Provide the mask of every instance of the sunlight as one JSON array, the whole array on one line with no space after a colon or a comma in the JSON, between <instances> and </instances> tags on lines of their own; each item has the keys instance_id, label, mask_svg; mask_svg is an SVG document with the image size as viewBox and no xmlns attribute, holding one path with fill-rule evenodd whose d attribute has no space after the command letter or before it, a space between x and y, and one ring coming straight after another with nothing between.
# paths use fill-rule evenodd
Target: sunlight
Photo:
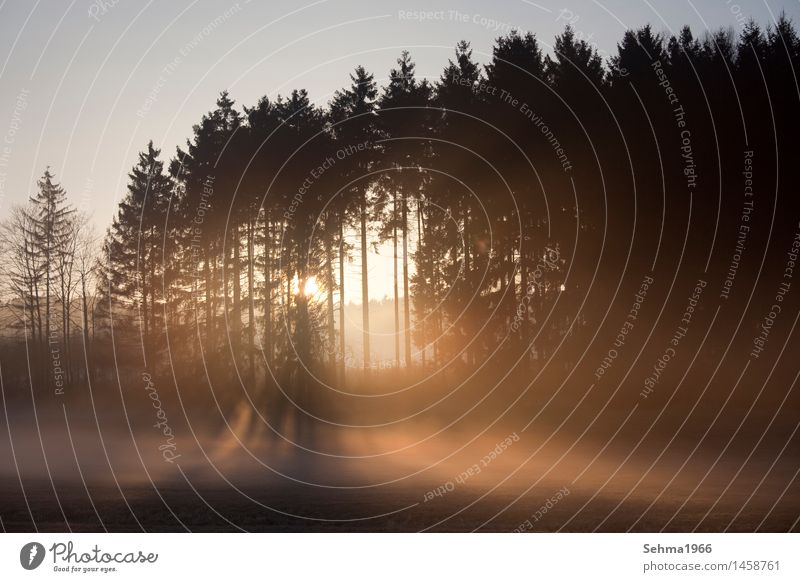
<instances>
[{"instance_id":1,"label":"sunlight","mask_svg":"<svg viewBox=\"0 0 800 582\"><path fill-rule=\"evenodd\" d=\"M317 283L316 277L312 276L306 280L303 290L303 294L308 297L316 296L320 291L319 287Z\"/></svg>"},{"instance_id":2,"label":"sunlight","mask_svg":"<svg viewBox=\"0 0 800 582\"><path fill-rule=\"evenodd\" d=\"M302 295L306 297L312 298L318 295L321 290L315 276L311 276L307 278L301 289L300 282L296 274L292 281L292 290L295 295Z\"/></svg>"}]
</instances>

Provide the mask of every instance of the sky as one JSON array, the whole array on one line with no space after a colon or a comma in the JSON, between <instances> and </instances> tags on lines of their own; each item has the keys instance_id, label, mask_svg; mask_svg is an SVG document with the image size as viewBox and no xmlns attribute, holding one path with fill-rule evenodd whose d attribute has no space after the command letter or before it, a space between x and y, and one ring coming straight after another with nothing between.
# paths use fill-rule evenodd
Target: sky
<instances>
[{"instance_id":1,"label":"sky","mask_svg":"<svg viewBox=\"0 0 800 582\"><path fill-rule=\"evenodd\" d=\"M624 31L650 22L656 30L671 33L688 23L696 34L726 26L738 31L749 17L763 24L771 23L783 10L796 23L800 22L800 2L771 0L613 0L597 2L587 0L419 1L404 2L331 0L269 1L145 0L0 0L0 219L34 192L36 180L49 164L75 205L91 214L101 230L111 221L117 203L125 191L127 173L150 138L167 158L191 135L192 127L213 105L220 91L227 89L239 105L253 105L261 95L285 94L296 88L305 88L314 102L324 106L335 91L349 82L348 74L361 63L382 83L402 49L410 50L419 75L437 80L460 39L470 40L477 61L489 62L493 40L514 28L534 32L548 52L555 37L569 23L603 55L612 55ZM376 289L378 298L389 290Z\"/></svg>"}]
</instances>

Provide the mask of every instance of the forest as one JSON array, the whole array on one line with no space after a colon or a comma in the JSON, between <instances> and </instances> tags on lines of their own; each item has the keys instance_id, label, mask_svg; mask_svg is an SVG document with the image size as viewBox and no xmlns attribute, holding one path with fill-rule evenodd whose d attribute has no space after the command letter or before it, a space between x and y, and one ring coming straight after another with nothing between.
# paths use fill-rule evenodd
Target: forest
<instances>
[{"instance_id":1,"label":"forest","mask_svg":"<svg viewBox=\"0 0 800 582\"><path fill-rule=\"evenodd\" d=\"M143 374L177 397L219 408L223 417L245 400L272 424L303 433L318 422L383 422L418 406L456 421L492 393L493 415L516 402L513 412L530 419L557 384L567 384L570 404L587 395L588 384L606 382L606 396L629 375L609 380L638 342L649 350L630 366L643 379L665 349L636 317L650 316L656 338L670 339L700 279L694 318L710 319L715 302L733 312L752 308L746 328L755 330L774 290L767 282L780 277L784 258L764 262L757 249L778 257L792 251L800 215L796 187L799 40L791 22L783 17L763 29L756 22L695 37L687 26L674 36L656 32L650 25L624 33L614 56L604 61L593 46L568 26L546 52L532 33L512 32L496 39L490 63L478 63L467 41L460 42L438 78L419 78L411 53L403 51L383 82L360 66L326 105L315 104L303 89L240 106L226 90L171 156L151 142L143 145L112 224L102 233L84 210L78 211L51 168L45 170L27 204L16 207L2 223L2 371L5 399L73 398L117 384L141 387ZM718 360L737 321L721 316L698 362ZM379 308L393 321L389 341L378 351L370 322ZM376 278L392 278L393 295L382 299L369 295ZM389 253L391 269L370 271L375 249ZM652 381L645 406L662 394ZM460 391L463 401L449 399L442 413L442 397ZM363 397L380 394L391 399L378 405ZM699 331L688 327L688 341L699 342ZM643 389L637 379L628 389L635 396ZM527 391L534 378L546 388Z\"/></svg>"}]
</instances>

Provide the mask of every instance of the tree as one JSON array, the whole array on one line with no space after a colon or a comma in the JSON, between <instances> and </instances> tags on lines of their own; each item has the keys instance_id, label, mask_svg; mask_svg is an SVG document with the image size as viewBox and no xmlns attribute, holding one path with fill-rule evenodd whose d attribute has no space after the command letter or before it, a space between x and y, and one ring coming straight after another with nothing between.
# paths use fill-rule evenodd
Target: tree
<instances>
[{"instance_id":1,"label":"tree","mask_svg":"<svg viewBox=\"0 0 800 582\"><path fill-rule=\"evenodd\" d=\"M57 265L61 254L68 245L72 229L69 221L75 210L69 206L66 200L66 192L55 180L48 166L41 179L37 183L40 191L30 200L35 206L34 214L35 218L34 228L35 238L34 247L42 262L43 275L45 290L45 335L43 343L51 343L52 326L51 317L51 301L55 288L52 280L57 271ZM63 286L63 278L59 281ZM66 339L62 336L62 342ZM67 323L62 320L63 325Z\"/></svg>"},{"instance_id":2,"label":"tree","mask_svg":"<svg viewBox=\"0 0 800 582\"><path fill-rule=\"evenodd\" d=\"M549 80L556 92L569 101L577 101L585 90L598 89L602 86L605 75L602 60L596 50L585 40L576 38L575 33L571 26L567 26L562 34L556 37L554 45L554 58L548 55L545 59L545 67Z\"/></svg>"},{"instance_id":3,"label":"tree","mask_svg":"<svg viewBox=\"0 0 800 582\"><path fill-rule=\"evenodd\" d=\"M81 310L81 326L84 354L84 363L88 379L92 378L94 367L92 344L89 333L90 323L90 315L93 311L93 306L96 294L90 294L89 290L94 288L96 284L96 275L98 267L98 258L100 247L98 238L94 229L91 224L87 215L78 215L80 219L75 222L78 229L75 237L76 247L74 258L74 266L80 290Z\"/></svg>"},{"instance_id":4,"label":"tree","mask_svg":"<svg viewBox=\"0 0 800 582\"><path fill-rule=\"evenodd\" d=\"M388 224L391 230L395 254L395 283L396 335L399 345L399 330L397 263L397 228L402 232L403 319L404 352L406 368L410 368L412 364L411 338L411 302L409 264L409 212L411 201L419 198L424 178L423 166L430 151L430 140L432 117L429 108L432 91L426 80L418 81L415 76L415 65L405 50L397 61L398 66L389 72L389 81L380 98L378 111L381 131L386 138L385 147L386 165L395 169L385 176L392 193L391 218ZM399 361L399 346L396 345L396 356Z\"/></svg>"},{"instance_id":5,"label":"tree","mask_svg":"<svg viewBox=\"0 0 800 582\"><path fill-rule=\"evenodd\" d=\"M63 360L66 364L66 378L68 382L72 382L73 370L73 364L71 354L71 313L76 281L75 276L75 261L80 230L85 227L86 216L76 213L72 213L67 220L63 238L55 258L56 262L55 268L59 283L55 290L55 295L61 306Z\"/></svg>"},{"instance_id":6,"label":"tree","mask_svg":"<svg viewBox=\"0 0 800 582\"><path fill-rule=\"evenodd\" d=\"M527 346L530 333L531 306L523 297L527 293L529 272L534 268L534 259L547 243L542 217L545 213L540 182L531 177L531 160L546 159L553 155L545 141L525 124L520 123L520 103L541 115L545 105L551 101L546 84L544 59L536 37L530 33L523 35L513 30L508 36L498 38L493 49L492 61L485 67L489 86L498 88L488 96L492 122L509 138L494 141L496 154L493 158L514 190L514 202L507 197L495 196L493 200L497 215L511 222L518 210L521 231L497 241L501 257L519 253L517 268L520 275L520 304L526 307L520 324L521 341ZM498 265L506 268L495 269L494 276L504 280L503 285L508 285L514 275L510 261L502 261ZM498 232L503 232L503 224L498 221L495 226Z\"/></svg>"},{"instance_id":7,"label":"tree","mask_svg":"<svg viewBox=\"0 0 800 582\"><path fill-rule=\"evenodd\" d=\"M122 308L121 318L126 318L129 311L134 312L139 323L144 361L148 362L153 350L158 318L157 304L161 299L156 282L163 269L163 258L160 252L166 212L173 183L164 173L163 162L159 159L160 153L150 140L145 151L140 152L138 162L128 175L129 181L126 195L120 203L118 213L107 233L103 247L101 294L108 310L112 310L114 301L119 301Z\"/></svg>"},{"instance_id":8,"label":"tree","mask_svg":"<svg viewBox=\"0 0 800 582\"><path fill-rule=\"evenodd\" d=\"M9 216L0 225L0 251L2 275L8 290L17 302L16 306L19 312L18 319L23 322L26 340L29 334L34 346L34 354L38 354L42 349L43 342L39 292L45 277L44 264L37 246L37 228L36 207L31 203L27 207L17 206L12 208Z\"/></svg>"},{"instance_id":9,"label":"tree","mask_svg":"<svg viewBox=\"0 0 800 582\"><path fill-rule=\"evenodd\" d=\"M368 210L370 205L370 181L368 177L376 163L376 154L378 147L375 142L378 136L376 124L376 99L378 92L373 75L367 73L360 65L351 76L351 87L336 92L330 106L331 132L340 148L345 148L349 153L345 162L339 165L343 172L343 181L352 184L346 194L348 198L347 208L358 214L360 228L363 342L364 357L363 361L365 373L370 369L370 342L367 237Z\"/></svg>"},{"instance_id":10,"label":"tree","mask_svg":"<svg viewBox=\"0 0 800 582\"><path fill-rule=\"evenodd\" d=\"M435 124L436 138L432 162L434 167L423 206L425 214L420 223L430 231L420 234L420 240L428 246L429 287L438 306L432 321L435 331L434 360L438 362L443 346L454 356L466 353L467 359L474 360L474 350L466 348L472 337L471 322L475 316L474 287L476 283L473 279L476 201L470 192L489 191L485 161L487 157L486 147L493 142L493 124L482 121L493 114L485 108L485 79L478 64L474 61L469 43L462 40L455 47L455 59L449 61L434 89L434 101L441 113Z\"/></svg>"}]
</instances>

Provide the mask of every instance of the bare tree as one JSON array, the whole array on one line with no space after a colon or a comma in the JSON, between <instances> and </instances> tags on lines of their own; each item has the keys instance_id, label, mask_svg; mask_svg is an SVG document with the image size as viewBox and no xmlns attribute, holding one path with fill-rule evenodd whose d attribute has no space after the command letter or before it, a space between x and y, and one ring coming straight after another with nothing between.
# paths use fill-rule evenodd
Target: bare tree
<instances>
[{"instance_id":1,"label":"bare tree","mask_svg":"<svg viewBox=\"0 0 800 582\"><path fill-rule=\"evenodd\" d=\"M73 364L71 354L71 317L75 291L78 283L75 263L81 231L87 227L88 218L85 214L71 213L66 220L58 246L55 250L54 259L55 274L57 278L57 285L55 289L55 295L61 307L62 335L62 343L68 381L72 381Z\"/></svg>"},{"instance_id":2,"label":"bare tree","mask_svg":"<svg viewBox=\"0 0 800 582\"><path fill-rule=\"evenodd\" d=\"M8 217L0 225L0 273L6 286L6 290L13 298L12 308L18 311L20 320L24 322L24 326L34 344L38 346L42 340L42 325L39 307L39 286L44 277L44 266L36 247L36 223L33 206L14 206Z\"/></svg>"},{"instance_id":3,"label":"bare tree","mask_svg":"<svg viewBox=\"0 0 800 582\"><path fill-rule=\"evenodd\" d=\"M84 361L88 378L92 377L93 364L89 326L90 314L94 309L95 294L89 296L88 290L93 289L96 283L96 276L98 269L98 258L100 251L100 239L85 214L81 214L76 221L75 250L73 263L76 281L80 287L81 305L82 334L84 353Z\"/></svg>"}]
</instances>

